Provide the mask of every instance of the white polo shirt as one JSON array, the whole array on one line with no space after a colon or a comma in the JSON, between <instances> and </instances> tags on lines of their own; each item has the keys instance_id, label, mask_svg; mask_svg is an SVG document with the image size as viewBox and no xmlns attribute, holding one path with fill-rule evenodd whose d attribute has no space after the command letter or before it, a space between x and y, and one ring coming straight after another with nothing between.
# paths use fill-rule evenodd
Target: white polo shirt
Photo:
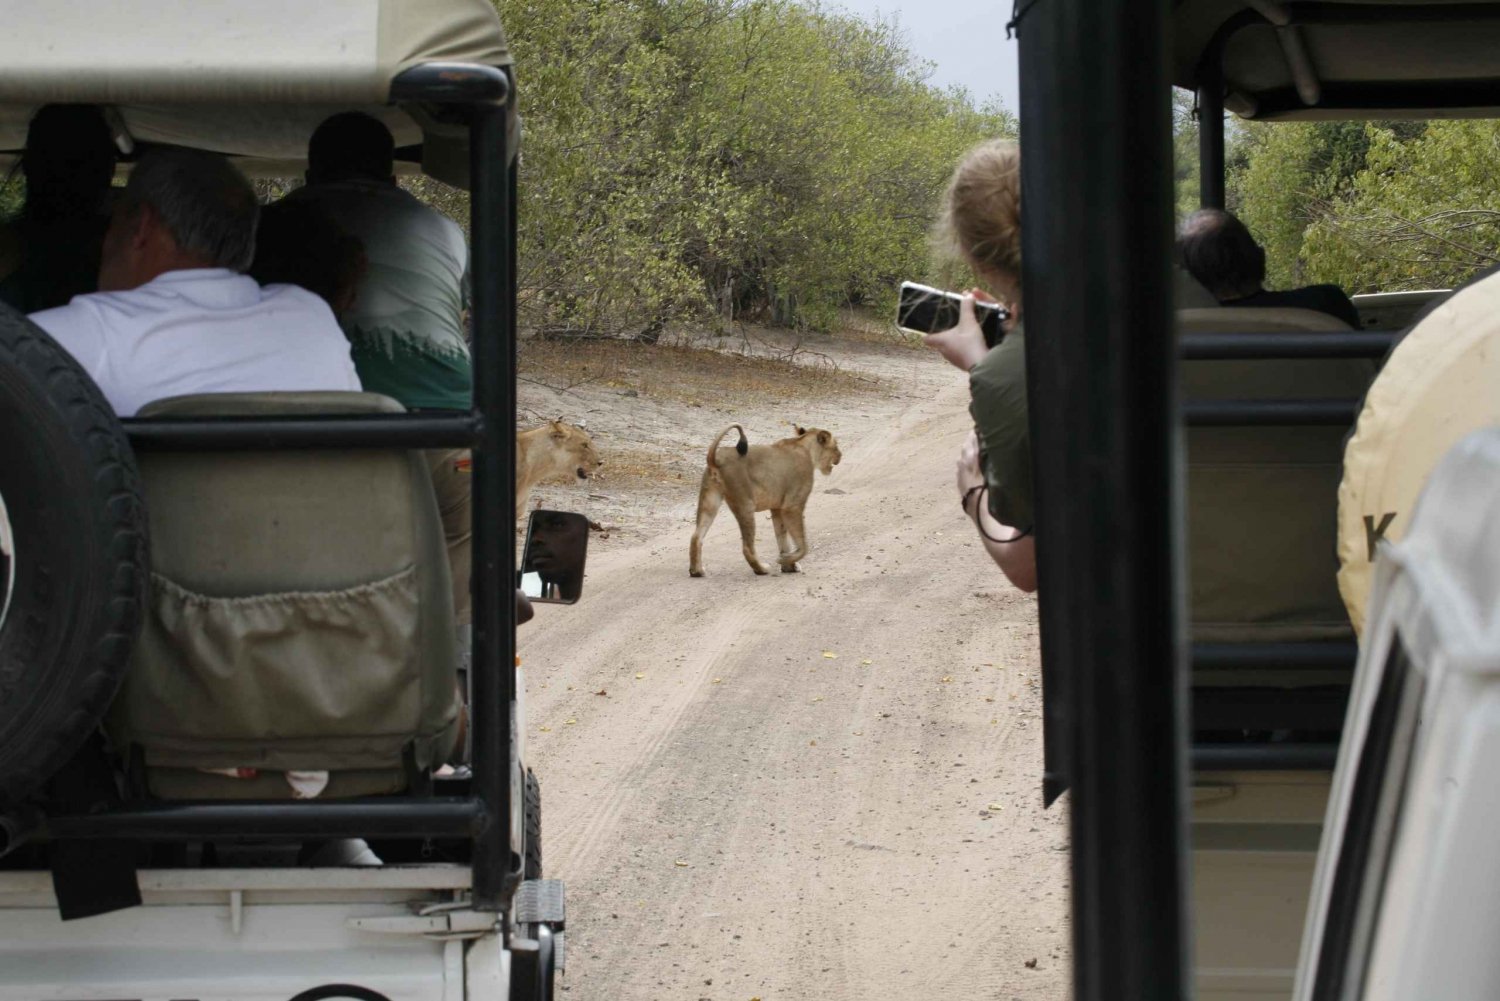
<instances>
[{"instance_id":1,"label":"white polo shirt","mask_svg":"<svg viewBox=\"0 0 1500 1001\"><path fill-rule=\"evenodd\" d=\"M323 299L295 285L261 286L251 278L226 269L193 269L168 272L133 290L76 295L68 305L31 314L30 318L69 351L101 388L119 416L129 417L154 400L186 394L277 391L361 390L347 339Z\"/></svg>"}]
</instances>

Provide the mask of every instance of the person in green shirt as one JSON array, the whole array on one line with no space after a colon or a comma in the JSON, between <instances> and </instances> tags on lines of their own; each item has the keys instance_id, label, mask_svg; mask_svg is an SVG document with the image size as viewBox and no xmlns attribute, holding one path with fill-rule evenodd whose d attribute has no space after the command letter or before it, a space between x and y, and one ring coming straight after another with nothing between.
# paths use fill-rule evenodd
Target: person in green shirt
<instances>
[{"instance_id":1,"label":"person in green shirt","mask_svg":"<svg viewBox=\"0 0 1500 1001\"><path fill-rule=\"evenodd\" d=\"M970 267L987 289L972 289L965 297L957 327L925 337L925 343L957 367L969 373L972 417L976 428L961 451L957 465L957 485L964 513L974 521L984 547L1014 586L1028 592L1036 591L1034 520L1021 293L1020 149L1014 141L994 140L975 147L962 159L948 185L940 231L943 241ZM987 348L973 305L974 298L1007 302L1011 315L1003 340L992 349Z\"/></svg>"},{"instance_id":2,"label":"person in green shirt","mask_svg":"<svg viewBox=\"0 0 1500 1001\"><path fill-rule=\"evenodd\" d=\"M289 194L283 203L317 210L362 244L366 264L354 298L340 316L364 390L392 397L411 411L469 411L472 398L471 360L463 320L469 291L468 248L461 227L396 184L394 139L386 124L362 112L343 112L322 121L309 140L306 185ZM470 623L471 479L468 450L432 450L428 456L448 548L457 623Z\"/></svg>"}]
</instances>

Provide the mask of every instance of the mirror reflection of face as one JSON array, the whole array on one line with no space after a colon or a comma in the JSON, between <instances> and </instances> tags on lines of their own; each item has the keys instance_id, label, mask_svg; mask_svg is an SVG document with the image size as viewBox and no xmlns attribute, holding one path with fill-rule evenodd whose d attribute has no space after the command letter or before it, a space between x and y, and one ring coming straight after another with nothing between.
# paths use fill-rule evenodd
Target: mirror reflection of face
<instances>
[{"instance_id":1,"label":"mirror reflection of face","mask_svg":"<svg viewBox=\"0 0 1500 1001\"><path fill-rule=\"evenodd\" d=\"M582 515L566 512L538 511L533 514L520 576L519 586L528 597L544 601L576 602L581 593L588 536L588 522Z\"/></svg>"}]
</instances>

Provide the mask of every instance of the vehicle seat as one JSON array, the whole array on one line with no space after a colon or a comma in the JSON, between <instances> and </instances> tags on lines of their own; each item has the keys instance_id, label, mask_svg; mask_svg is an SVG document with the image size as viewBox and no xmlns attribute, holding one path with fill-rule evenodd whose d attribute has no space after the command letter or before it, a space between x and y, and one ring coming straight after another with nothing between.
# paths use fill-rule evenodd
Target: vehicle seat
<instances>
[{"instance_id":1,"label":"vehicle seat","mask_svg":"<svg viewBox=\"0 0 1500 1001\"><path fill-rule=\"evenodd\" d=\"M153 566L148 610L129 673L107 723L111 738L150 794L169 799L288 798L294 795L285 772L328 772L327 797L395 793L450 758L459 724L451 585L444 540L427 464L421 452L398 449L143 453L139 457L151 529ZM397 402L375 394L340 392L190 395L153 403L140 413L151 418L402 412ZM209 770L252 770L254 777L232 777Z\"/></svg>"},{"instance_id":2,"label":"vehicle seat","mask_svg":"<svg viewBox=\"0 0 1500 1001\"><path fill-rule=\"evenodd\" d=\"M1352 631L1337 588L1336 507L1346 428L1331 426L1190 427L1186 429L1188 538L1191 637L1200 642L1275 642L1352 639ZM1185 401L1325 399L1361 399L1374 375L1374 363L1364 359L1295 359L1287 360L1189 360L1181 362L1181 398ZM1301 309L1223 307L1177 311L1179 331L1196 333L1344 331L1349 327L1325 313Z\"/></svg>"}]
</instances>

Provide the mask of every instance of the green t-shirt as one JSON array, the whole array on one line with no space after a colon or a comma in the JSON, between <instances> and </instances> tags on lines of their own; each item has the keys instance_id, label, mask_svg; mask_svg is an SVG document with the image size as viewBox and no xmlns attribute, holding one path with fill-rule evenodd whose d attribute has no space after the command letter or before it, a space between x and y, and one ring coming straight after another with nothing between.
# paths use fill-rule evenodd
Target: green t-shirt
<instances>
[{"instance_id":1,"label":"green t-shirt","mask_svg":"<svg viewBox=\"0 0 1500 1001\"><path fill-rule=\"evenodd\" d=\"M1003 524L1024 531L1034 527L1034 512L1028 419L1025 352L1023 330L1019 324L970 371L971 411L981 446L990 513Z\"/></svg>"}]
</instances>

